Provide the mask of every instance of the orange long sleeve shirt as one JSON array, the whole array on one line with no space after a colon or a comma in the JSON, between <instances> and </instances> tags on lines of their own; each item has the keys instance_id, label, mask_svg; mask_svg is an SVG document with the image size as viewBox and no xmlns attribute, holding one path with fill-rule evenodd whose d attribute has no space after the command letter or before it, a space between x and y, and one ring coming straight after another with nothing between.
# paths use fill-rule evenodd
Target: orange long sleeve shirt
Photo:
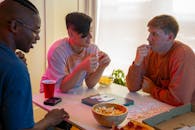
<instances>
[{"instance_id":1,"label":"orange long sleeve shirt","mask_svg":"<svg viewBox=\"0 0 195 130\"><path fill-rule=\"evenodd\" d=\"M151 79L155 85L156 86L152 89L150 94L155 98L163 102L176 106L188 103L195 103L195 54L188 46L176 40L172 47L166 54L162 55L160 55L154 52L152 52L146 57L145 58L143 64L139 66L132 64L129 69L126 79L127 83L127 86L130 91L136 91L141 89L142 85L143 77L145 76Z\"/></svg>"}]
</instances>

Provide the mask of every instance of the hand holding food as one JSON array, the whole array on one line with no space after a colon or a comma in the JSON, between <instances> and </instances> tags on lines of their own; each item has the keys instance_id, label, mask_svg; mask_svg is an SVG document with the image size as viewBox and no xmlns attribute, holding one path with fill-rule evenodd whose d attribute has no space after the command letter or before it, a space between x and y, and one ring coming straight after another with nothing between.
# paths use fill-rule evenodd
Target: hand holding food
<instances>
[{"instance_id":1,"label":"hand holding food","mask_svg":"<svg viewBox=\"0 0 195 130\"><path fill-rule=\"evenodd\" d=\"M99 59L99 64L101 67L105 67L108 66L111 61L109 57L105 52L101 51L98 53Z\"/></svg>"},{"instance_id":2,"label":"hand holding food","mask_svg":"<svg viewBox=\"0 0 195 130\"><path fill-rule=\"evenodd\" d=\"M137 48L136 57L134 61L134 62L136 65L140 65L143 61L144 57L146 57L149 53L151 47L149 46L151 45L147 45L146 44L142 45Z\"/></svg>"},{"instance_id":3,"label":"hand holding food","mask_svg":"<svg viewBox=\"0 0 195 130\"><path fill-rule=\"evenodd\" d=\"M87 71L89 72L93 72L97 69L99 65L98 58L96 55L89 55L89 56L85 58L81 64L82 68Z\"/></svg>"}]
</instances>

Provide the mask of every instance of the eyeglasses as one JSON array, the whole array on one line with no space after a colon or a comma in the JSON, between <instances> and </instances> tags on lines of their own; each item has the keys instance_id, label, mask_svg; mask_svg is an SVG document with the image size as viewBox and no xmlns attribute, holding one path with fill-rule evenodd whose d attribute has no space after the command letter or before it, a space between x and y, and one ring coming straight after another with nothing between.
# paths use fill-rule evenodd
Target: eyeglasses
<instances>
[{"instance_id":1,"label":"eyeglasses","mask_svg":"<svg viewBox=\"0 0 195 130\"><path fill-rule=\"evenodd\" d=\"M26 24L22 21L18 19L16 19L16 22L20 23L22 26L30 30L36 35L38 35L40 31L38 30L33 29L31 26Z\"/></svg>"}]
</instances>

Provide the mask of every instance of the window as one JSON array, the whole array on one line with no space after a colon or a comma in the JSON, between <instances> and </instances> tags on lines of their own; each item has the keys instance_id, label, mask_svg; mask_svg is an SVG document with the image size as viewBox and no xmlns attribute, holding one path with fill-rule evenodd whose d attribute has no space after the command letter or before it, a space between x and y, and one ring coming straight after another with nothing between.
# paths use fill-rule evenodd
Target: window
<instances>
[{"instance_id":1,"label":"window","mask_svg":"<svg viewBox=\"0 0 195 130\"><path fill-rule=\"evenodd\" d=\"M97 45L111 57L111 63L104 73L106 75L110 75L113 69L118 69L118 68L122 69L126 74L129 67L132 63L135 57L137 47L142 44L147 44L147 38L148 34L147 29L147 22L153 17L157 15L164 14L168 14L172 15L177 19L180 26L180 30L177 39L185 43L195 49L195 28L195 12L195 8L191 8L191 5L194 5L194 0L171 0L167 1L163 0L98 0L98 15L96 42ZM190 11L186 11L187 7L179 6L184 4L189 6Z\"/></svg>"}]
</instances>

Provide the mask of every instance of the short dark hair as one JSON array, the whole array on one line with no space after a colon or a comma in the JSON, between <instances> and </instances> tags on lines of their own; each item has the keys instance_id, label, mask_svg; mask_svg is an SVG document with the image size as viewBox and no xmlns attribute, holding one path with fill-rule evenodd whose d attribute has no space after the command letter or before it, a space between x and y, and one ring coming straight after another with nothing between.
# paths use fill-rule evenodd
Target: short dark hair
<instances>
[{"instance_id":1,"label":"short dark hair","mask_svg":"<svg viewBox=\"0 0 195 130\"><path fill-rule=\"evenodd\" d=\"M92 21L92 18L89 16L83 13L77 12L74 12L67 14L65 18L66 22L66 26L68 30L69 27L71 27L77 32L80 34L80 33L84 34L88 34L90 29L90 25Z\"/></svg>"},{"instance_id":2,"label":"short dark hair","mask_svg":"<svg viewBox=\"0 0 195 130\"><path fill-rule=\"evenodd\" d=\"M37 8L36 8L34 4L33 4L28 0L12 0L27 8L34 12L35 14L39 14L39 12Z\"/></svg>"},{"instance_id":3,"label":"short dark hair","mask_svg":"<svg viewBox=\"0 0 195 130\"><path fill-rule=\"evenodd\" d=\"M156 16L149 21L147 26L150 27L156 27L162 29L165 33L169 33L172 32L175 36L176 37L179 30L179 26L176 20L173 16L167 15L158 15L160 16Z\"/></svg>"}]
</instances>

